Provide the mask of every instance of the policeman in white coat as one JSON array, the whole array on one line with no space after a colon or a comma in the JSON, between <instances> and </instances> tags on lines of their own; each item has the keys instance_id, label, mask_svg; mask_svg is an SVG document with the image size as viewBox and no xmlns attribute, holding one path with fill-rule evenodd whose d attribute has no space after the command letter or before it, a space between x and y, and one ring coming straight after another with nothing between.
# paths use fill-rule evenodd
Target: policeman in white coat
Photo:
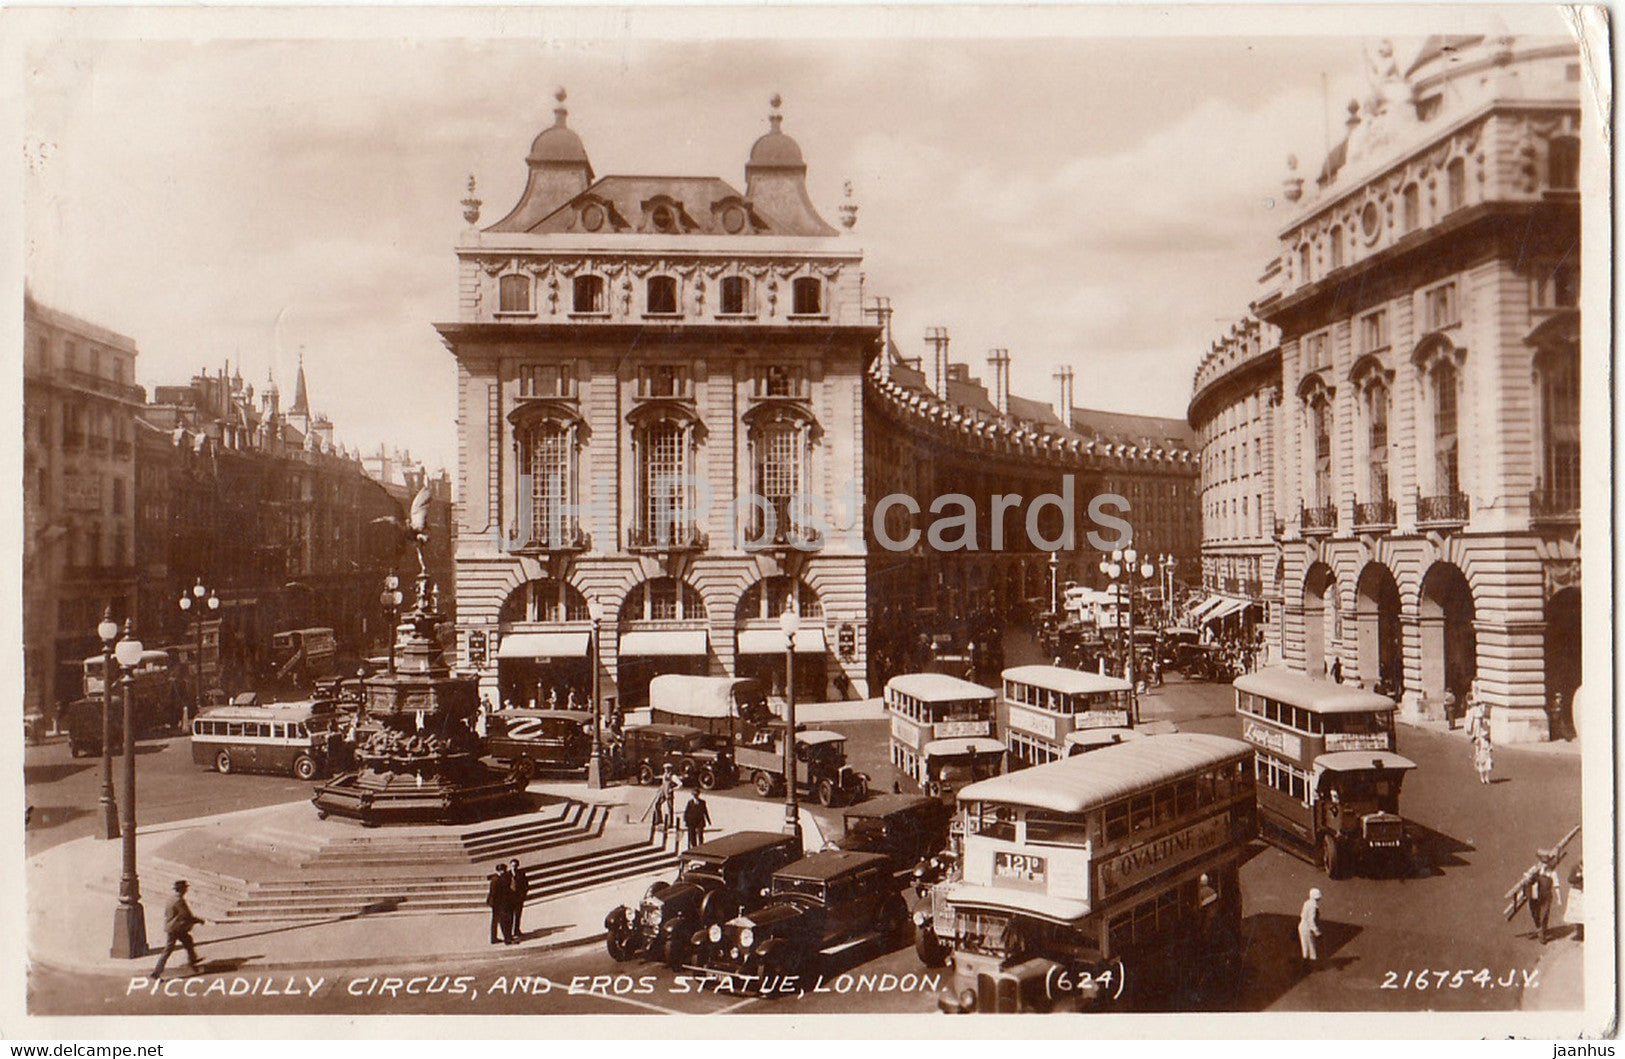
<instances>
[{"instance_id":1,"label":"policeman in white coat","mask_svg":"<svg viewBox=\"0 0 1625 1059\"><path fill-rule=\"evenodd\" d=\"M1322 895L1320 889L1310 889L1308 896L1301 909L1298 930L1302 960L1313 963L1318 960L1316 940L1320 934L1319 919L1319 905Z\"/></svg>"}]
</instances>

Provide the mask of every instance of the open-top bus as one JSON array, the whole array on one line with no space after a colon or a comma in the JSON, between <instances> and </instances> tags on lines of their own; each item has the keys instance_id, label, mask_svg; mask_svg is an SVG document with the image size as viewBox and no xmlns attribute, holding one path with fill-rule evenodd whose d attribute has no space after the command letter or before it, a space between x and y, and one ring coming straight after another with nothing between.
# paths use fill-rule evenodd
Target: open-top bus
<instances>
[{"instance_id":1,"label":"open-top bus","mask_svg":"<svg viewBox=\"0 0 1625 1059\"><path fill-rule=\"evenodd\" d=\"M942 885L929 928L952 954L954 993L941 1001L944 1010L990 1012L1083 1008L1130 993L1184 1005L1187 991L1233 980L1240 951L1241 900L1238 877L1243 850L1257 833L1251 746L1223 736L1181 733L1134 741L968 785L958 795L963 833L960 879Z\"/></svg>"},{"instance_id":2,"label":"open-top bus","mask_svg":"<svg viewBox=\"0 0 1625 1059\"><path fill-rule=\"evenodd\" d=\"M1069 755L1067 738L1072 732L1101 728L1131 729L1135 724L1130 698L1131 684L1123 679L1051 665L1026 665L1005 669L1002 674L1002 693L998 706L999 730L1008 748L1011 769L1047 763Z\"/></svg>"},{"instance_id":3,"label":"open-top bus","mask_svg":"<svg viewBox=\"0 0 1625 1059\"><path fill-rule=\"evenodd\" d=\"M1394 725L1395 701L1376 693L1274 667L1239 677L1233 683L1243 737L1258 749L1256 763L1261 835L1290 852L1317 857L1329 877L1341 877L1353 860L1381 854L1396 868L1406 863L1413 848L1397 806L1404 777L1416 764L1398 753Z\"/></svg>"},{"instance_id":4,"label":"open-top bus","mask_svg":"<svg viewBox=\"0 0 1625 1059\"><path fill-rule=\"evenodd\" d=\"M890 722L891 761L898 771L914 779L927 794L934 796L952 792L962 785L1000 773L1006 745L995 737L996 690L940 673L912 673L891 677L884 689L885 708Z\"/></svg>"}]
</instances>

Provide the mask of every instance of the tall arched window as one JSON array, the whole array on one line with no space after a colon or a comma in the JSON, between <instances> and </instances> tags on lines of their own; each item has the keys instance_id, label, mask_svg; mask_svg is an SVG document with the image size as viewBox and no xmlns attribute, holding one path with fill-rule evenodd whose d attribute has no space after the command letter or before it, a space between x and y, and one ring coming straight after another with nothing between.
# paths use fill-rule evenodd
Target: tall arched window
<instances>
[{"instance_id":1,"label":"tall arched window","mask_svg":"<svg viewBox=\"0 0 1625 1059\"><path fill-rule=\"evenodd\" d=\"M1310 398L1309 412L1313 444L1313 490L1316 506L1323 508L1333 503L1332 461L1332 438L1333 414L1330 395L1323 391Z\"/></svg>"},{"instance_id":2,"label":"tall arched window","mask_svg":"<svg viewBox=\"0 0 1625 1059\"><path fill-rule=\"evenodd\" d=\"M1570 347L1545 353L1537 362L1539 381L1541 428L1541 454L1540 485L1546 510L1552 512L1576 512L1580 505L1580 379L1577 347Z\"/></svg>"},{"instance_id":3,"label":"tall arched window","mask_svg":"<svg viewBox=\"0 0 1625 1059\"><path fill-rule=\"evenodd\" d=\"M574 541L578 529L575 516L577 460L576 425L549 419L540 421L521 433L520 487L518 494L520 507L519 520L523 544L558 547Z\"/></svg>"},{"instance_id":4,"label":"tall arched window","mask_svg":"<svg viewBox=\"0 0 1625 1059\"><path fill-rule=\"evenodd\" d=\"M1458 420L1459 400L1459 374L1455 363L1448 358L1440 358L1429 372L1432 390L1433 436L1435 459L1434 485L1437 495L1452 495L1460 493Z\"/></svg>"},{"instance_id":5,"label":"tall arched window","mask_svg":"<svg viewBox=\"0 0 1625 1059\"><path fill-rule=\"evenodd\" d=\"M782 417L761 421L751 431L749 441L754 495L765 501L766 513L758 509L751 511L752 524L746 535L747 541L754 543L782 542L792 536L804 536L804 512L800 510L808 468L810 424L798 418Z\"/></svg>"},{"instance_id":6,"label":"tall arched window","mask_svg":"<svg viewBox=\"0 0 1625 1059\"><path fill-rule=\"evenodd\" d=\"M1372 381L1364 391L1363 404L1366 423L1367 499L1371 504L1389 499L1389 434L1388 430L1389 388L1385 381L1379 378Z\"/></svg>"},{"instance_id":7,"label":"tall arched window","mask_svg":"<svg viewBox=\"0 0 1625 1059\"><path fill-rule=\"evenodd\" d=\"M645 581L635 586L628 595L620 611L619 621L622 626L643 621L689 621L704 620L707 615L703 600L698 591L686 582L670 577L657 577Z\"/></svg>"},{"instance_id":8,"label":"tall arched window","mask_svg":"<svg viewBox=\"0 0 1625 1059\"><path fill-rule=\"evenodd\" d=\"M633 434L637 492L637 523L630 531L634 547L680 547L699 543L698 531L694 519L694 423L677 418L654 418L643 423Z\"/></svg>"}]
</instances>

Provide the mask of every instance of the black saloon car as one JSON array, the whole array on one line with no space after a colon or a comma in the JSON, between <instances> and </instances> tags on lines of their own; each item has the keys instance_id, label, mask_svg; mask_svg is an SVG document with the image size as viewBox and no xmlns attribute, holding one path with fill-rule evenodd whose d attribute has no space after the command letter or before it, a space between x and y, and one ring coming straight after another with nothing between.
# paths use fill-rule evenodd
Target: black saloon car
<instances>
[{"instance_id":1,"label":"black saloon car","mask_svg":"<svg viewBox=\"0 0 1625 1059\"><path fill-rule=\"evenodd\" d=\"M543 769L572 770L585 768L591 755L593 714L588 711L561 709L511 709L492 714L488 720L487 753L518 771L527 780Z\"/></svg>"},{"instance_id":2,"label":"black saloon car","mask_svg":"<svg viewBox=\"0 0 1625 1059\"><path fill-rule=\"evenodd\" d=\"M768 902L725 923L711 925L693 938L694 958L684 966L737 980L743 989L775 995L807 988L815 982L827 955L874 939L904 945L912 928L907 909L895 883L892 861L885 855L828 849L797 861L773 874Z\"/></svg>"},{"instance_id":3,"label":"black saloon car","mask_svg":"<svg viewBox=\"0 0 1625 1059\"><path fill-rule=\"evenodd\" d=\"M761 904L773 872L802 857L801 845L795 837L777 833L746 831L727 835L689 849L682 856L678 875L673 882L656 881L636 905L621 905L609 913L605 920L607 951L612 958L622 962L641 956L680 967L688 957L692 936Z\"/></svg>"},{"instance_id":4,"label":"black saloon car","mask_svg":"<svg viewBox=\"0 0 1625 1059\"><path fill-rule=\"evenodd\" d=\"M663 766L669 764L687 787L696 785L705 790L733 785L737 781L738 770L731 752L716 747L706 732L684 725L666 724L631 725L624 730L619 750L620 774L635 777L638 783L653 784L661 775Z\"/></svg>"},{"instance_id":5,"label":"black saloon car","mask_svg":"<svg viewBox=\"0 0 1625 1059\"><path fill-rule=\"evenodd\" d=\"M880 795L844 811L844 835L834 843L838 849L879 853L890 856L897 870L910 869L918 862L939 852L948 844L949 825L953 815L953 806L926 795Z\"/></svg>"}]
</instances>

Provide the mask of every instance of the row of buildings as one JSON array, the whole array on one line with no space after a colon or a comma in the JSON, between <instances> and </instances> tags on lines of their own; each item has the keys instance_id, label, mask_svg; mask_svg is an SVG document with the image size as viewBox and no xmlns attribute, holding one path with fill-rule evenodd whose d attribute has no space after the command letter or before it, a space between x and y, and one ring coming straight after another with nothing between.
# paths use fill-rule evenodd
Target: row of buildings
<instances>
[{"instance_id":1,"label":"row of buildings","mask_svg":"<svg viewBox=\"0 0 1625 1059\"><path fill-rule=\"evenodd\" d=\"M840 227L829 224L809 201L802 148L782 129L778 103L745 162L743 191L716 177L596 176L581 138L569 126L561 90L554 122L533 140L523 196L500 220L481 228L472 178L459 243L459 318L436 325L458 369L457 599L462 664L479 673L488 699L525 703L589 693L595 632L603 693L625 707L643 704L652 675L670 672L759 676L781 687L788 646L778 617L793 606L803 621L793 645L798 693L819 698L868 696L904 659L918 633L956 632L978 615L1007 615L1031 599L1047 605L1058 579L1098 583L1100 552L1090 552L1091 500L1104 491L1127 497L1136 546L1194 569L1199 550L1195 458L1185 423L1075 409L1068 372L1051 404L1009 393L1009 354L993 350L989 385L949 358L947 331L934 328L921 357L905 358L890 335L890 306L866 293L852 202L841 205ZM930 528L944 514L956 524L950 532ZM994 495L1020 495L995 512Z\"/></svg>"},{"instance_id":2,"label":"row of buildings","mask_svg":"<svg viewBox=\"0 0 1625 1059\"><path fill-rule=\"evenodd\" d=\"M221 602L203 625L205 663L229 690L243 688L263 673L273 632L289 628L332 627L344 653L355 657L381 649L388 620L381 606L382 579L400 563L415 567L397 525L424 478L423 470L382 452L367 459L336 444L330 420L311 413L302 364L291 404L285 408L274 380L260 392L230 371L199 372L187 385L156 386L150 396L134 382L137 348L133 340L39 303L24 298L24 620L25 712L47 715L82 693L81 660L102 650L95 629L108 606L151 646L171 646L190 664L199 629L177 601L200 581ZM444 474L432 481L439 581L451 586L450 481Z\"/></svg>"},{"instance_id":3,"label":"row of buildings","mask_svg":"<svg viewBox=\"0 0 1625 1059\"><path fill-rule=\"evenodd\" d=\"M1463 36L1430 38L1402 69L1391 51L1367 98L1349 104L1346 134L1311 181L1292 168L1284 194L1295 210L1248 315L1214 343L1196 372L1188 416L1200 451L1204 586L1248 609L1290 667L1390 690L1413 715L1439 717L1464 705L1475 681L1499 741L1527 741L1568 734L1580 675L1580 56L1572 41Z\"/></svg>"}]
</instances>

